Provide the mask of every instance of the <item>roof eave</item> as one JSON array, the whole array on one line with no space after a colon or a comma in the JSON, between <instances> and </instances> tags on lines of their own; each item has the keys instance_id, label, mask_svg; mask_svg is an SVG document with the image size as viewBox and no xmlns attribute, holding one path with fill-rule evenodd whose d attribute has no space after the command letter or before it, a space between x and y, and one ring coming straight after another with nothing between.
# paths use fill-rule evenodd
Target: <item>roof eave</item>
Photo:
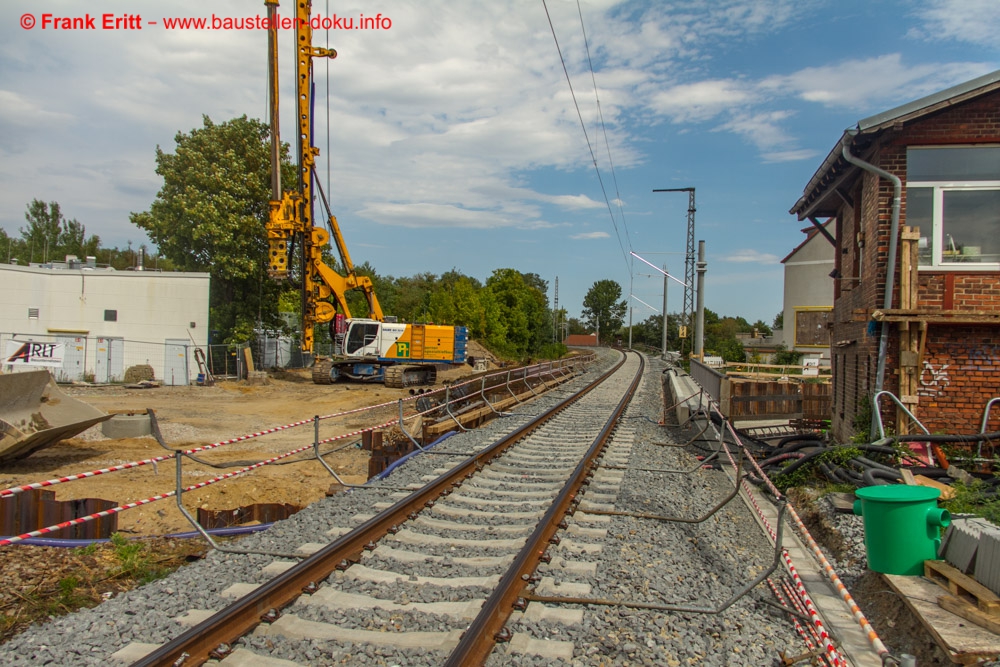
<instances>
[{"instance_id":1,"label":"roof eave","mask_svg":"<svg viewBox=\"0 0 1000 667\"><path fill-rule=\"evenodd\" d=\"M869 140L886 130L901 126L960 103L1000 89L1000 69L988 74L859 121L855 127L847 129L809 181L802 195L789 212L802 220L812 216L830 215L830 211L821 211L817 209L827 197L819 191L828 189L830 182L839 182L857 168L850 165L842 158L842 147L846 141L853 148L863 140ZM839 179L828 178L840 162L847 167Z\"/></svg>"}]
</instances>

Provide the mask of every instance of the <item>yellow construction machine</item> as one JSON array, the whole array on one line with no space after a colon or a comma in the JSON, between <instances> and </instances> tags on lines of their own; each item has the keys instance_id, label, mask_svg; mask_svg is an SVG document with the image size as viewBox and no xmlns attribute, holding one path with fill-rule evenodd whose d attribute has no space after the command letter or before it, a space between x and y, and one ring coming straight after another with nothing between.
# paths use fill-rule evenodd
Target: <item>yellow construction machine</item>
<instances>
[{"instance_id":1,"label":"yellow construction machine","mask_svg":"<svg viewBox=\"0 0 1000 667\"><path fill-rule=\"evenodd\" d=\"M301 350L312 354L316 324L329 324L334 345L333 357L314 357L313 381L325 385L341 379L381 382L394 388L435 382L437 364L460 364L466 361L467 331L465 327L398 323L384 316L369 277L357 275L338 224L316 175L315 162L320 150L313 145L313 58L336 58L336 50L312 46L311 0L297 0L295 17L298 178L295 189L281 190L277 40L278 34L277 0L265 0L268 14L268 78L271 139L271 195L269 220L266 226L269 248L269 275L276 280L288 280L294 272L301 285ZM368 318L352 318L345 294L353 289L362 292L367 302ZM345 275L340 274L324 262L322 254L332 235ZM315 187L327 213L328 229L314 225ZM293 260L299 265L297 271L291 270Z\"/></svg>"}]
</instances>

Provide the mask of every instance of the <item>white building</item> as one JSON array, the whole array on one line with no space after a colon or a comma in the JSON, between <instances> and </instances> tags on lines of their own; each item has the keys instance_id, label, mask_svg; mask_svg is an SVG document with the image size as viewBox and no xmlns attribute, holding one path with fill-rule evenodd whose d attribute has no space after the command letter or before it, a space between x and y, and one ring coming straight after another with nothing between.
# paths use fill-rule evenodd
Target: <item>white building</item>
<instances>
[{"instance_id":1,"label":"white building","mask_svg":"<svg viewBox=\"0 0 1000 667\"><path fill-rule=\"evenodd\" d=\"M835 267L834 248L829 239L814 226L802 230L807 237L781 261L784 266L783 334L786 349L802 353L808 358L820 358L829 364L830 354L830 336L829 325L832 315L834 295L834 278L831 274ZM836 234L836 227L832 219L823 223L823 229L833 238Z\"/></svg>"},{"instance_id":2,"label":"white building","mask_svg":"<svg viewBox=\"0 0 1000 667\"><path fill-rule=\"evenodd\" d=\"M208 340L209 293L210 274L148 271L121 271L94 267L92 257L87 265L68 257L68 262L42 266L0 265L0 353L4 353L7 341L57 342L65 344L62 368L51 369L59 381L89 380L100 382L122 381L126 368L146 363L154 368L155 377L169 384L189 384L199 372L192 353L195 347L206 347ZM5 365L2 371L15 370Z\"/></svg>"}]
</instances>

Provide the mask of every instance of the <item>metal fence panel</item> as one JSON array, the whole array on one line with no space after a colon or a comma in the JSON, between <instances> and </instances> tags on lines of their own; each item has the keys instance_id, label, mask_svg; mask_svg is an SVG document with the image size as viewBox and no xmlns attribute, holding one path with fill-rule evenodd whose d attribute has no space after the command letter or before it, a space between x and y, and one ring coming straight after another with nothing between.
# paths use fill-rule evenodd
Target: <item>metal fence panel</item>
<instances>
[{"instance_id":1,"label":"metal fence panel","mask_svg":"<svg viewBox=\"0 0 1000 667\"><path fill-rule=\"evenodd\" d=\"M192 342L179 339L162 342L135 341L126 339L94 336L75 336L71 334L20 334L0 332L0 351L5 350L8 341L58 342L67 345L62 368L51 368L56 381L65 383L82 381L101 384L124 382L128 369L134 366L150 366L153 370L154 379L170 384L182 385L195 382L197 375L206 371L221 379L245 378L244 345L221 345L195 346ZM33 366L6 366L0 366L0 372L16 372L24 370L38 370ZM196 346L205 352L206 369L200 368L194 356ZM255 365L260 366L261 351L252 351ZM291 357L290 362L303 363L300 353Z\"/></svg>"}]
</instances>

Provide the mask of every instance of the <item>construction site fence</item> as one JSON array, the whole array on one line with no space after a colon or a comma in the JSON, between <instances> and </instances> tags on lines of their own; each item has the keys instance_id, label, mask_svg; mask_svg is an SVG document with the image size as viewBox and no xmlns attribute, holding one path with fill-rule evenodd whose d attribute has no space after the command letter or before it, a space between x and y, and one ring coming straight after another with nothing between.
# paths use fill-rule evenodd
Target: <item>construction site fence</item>
<instances>
[{"instance_id":1,"label":"construction site fence","mask_svg":"<svg viewBox=\"0 0 1000 667\"><path fill-rule=\"evenodd\" d=\"M690 361L690 375L719 406L723 416L733 421L746 421L770 419L800 419L821 421L830 419L832 407L832 385L825 381L810 382L801 377L777 376L767 379L733 377L692 357Z\"/></svg>"},{"instance_id":2,"label":"construction site fence","mask_svg":"<svg viewBox=\"0 0 1000 667\"><path fill-rule=\"evenodd\" d=\"M8 341L63 344L61 366L0 365L0 372L7 373L47 368L58 382L67 383L85 382L99 384L131 383L143 379L153 379L168 385L184 385L196 383L201 375L210 374L217 378L246 378L247 362L245 348L250 347L254 366L264 369L268 351L275 348L274 343L266 342L255 349L250 343L238 344L200 345L182 340L158 342L140 341L122 338L79 335L69 333L47 334L25 334L0 332L0 353L6 352ZM148 377L149 369L136 369L145 365L152 369L152 378Z\"/></svg>"}]
</instances>

